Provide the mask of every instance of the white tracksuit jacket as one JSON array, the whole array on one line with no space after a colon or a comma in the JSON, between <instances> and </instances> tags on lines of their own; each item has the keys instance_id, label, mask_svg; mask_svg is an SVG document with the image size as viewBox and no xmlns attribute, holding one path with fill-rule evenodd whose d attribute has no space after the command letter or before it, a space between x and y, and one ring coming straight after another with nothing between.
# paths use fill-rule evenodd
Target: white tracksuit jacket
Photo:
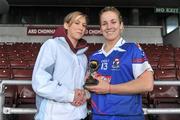
<instances>
[{"instance_id":1,"label":"white tracksuit jacket","mask_svg":"<svg viewBox=\"0 0 180 120\"><path fill-rule=\"evenodd\" d=\"M42 46L38 55L35 65L33 73L32 82L32 86L37 95L36 98L37 113L35 117L35 120L77 120L85 118L87 114L87 111L86 104L83 105L78 107L73 106L70 102L72 102L74 98L74 89L77 88L83 88L85 72L86 72L87 59L84 53L87 49L87 47L79 50L78 49L77 53L73 53L64 37L55 37L57 38L47 40Z\"/></svg>"}]
</instances>

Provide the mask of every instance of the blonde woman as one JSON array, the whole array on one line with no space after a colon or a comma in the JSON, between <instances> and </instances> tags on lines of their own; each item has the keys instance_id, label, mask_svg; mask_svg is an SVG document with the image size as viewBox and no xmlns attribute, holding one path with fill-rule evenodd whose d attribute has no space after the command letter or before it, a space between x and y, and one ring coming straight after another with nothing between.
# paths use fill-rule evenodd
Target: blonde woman
<instances>
[{"instance_id":1,"label":"blonde woman","mask_svg":"<svg viewBox=\"0 0 180 120\"><path fill-rule=\"evenodd\" d=\"M38 55L34 68L32 82L32 86L37 95L36 99L37 113L34 120L80 120L85 118L87 114L85 93L83 89L85 73L86 71L87 59L84 53L87 49L87 45L86 41L82 39L82 38L85 33L86 28L88 19L86 15L78 11L69 13L64 20L64 27L58 29L58 34L52 39L47 40L42 46Z\"/></svg>"}]
</instances>

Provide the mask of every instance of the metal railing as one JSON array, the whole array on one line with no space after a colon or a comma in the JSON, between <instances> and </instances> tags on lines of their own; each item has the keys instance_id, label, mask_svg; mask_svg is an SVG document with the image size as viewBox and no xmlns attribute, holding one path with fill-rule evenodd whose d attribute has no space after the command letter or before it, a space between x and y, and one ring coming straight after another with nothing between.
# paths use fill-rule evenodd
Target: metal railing
<instances>
[{"instance_id":1,"label":"metal railing","mask_svg":"<svg viewBox=\"0 0 180 120\"><path fill-rule=\"evenodd\" d=\"M16 108L4 107L5 98L4 93L4 88L5 90L4 86L7 85L31 85L31 81L27 80L1 80L0 83L0 120L3 120L3 114L31 114L36 112L36 109L28 108Z\"/></svg>"},{"instance_id":2,"label":"metal railing","mask_svg":"<svg viewBox=\"0 0 180 120\"><path fill-rule=\"evenodd\" d=\"M3 120L3 114L33 114L37 112L38 111L34 108L21 108L5 107L4 104L5 99L4 94L4 86L7 85L31 85L31 81L27 80L1 80L0 85L0 106L1 104L0 109L0 120ZM144 114L180 114L180 108L143 108ZM157 85L167 85L180 86L180 81L176 80L178 81L167 80L165 81L154 81L154 84Z\"/></svg>"}]
</instances>

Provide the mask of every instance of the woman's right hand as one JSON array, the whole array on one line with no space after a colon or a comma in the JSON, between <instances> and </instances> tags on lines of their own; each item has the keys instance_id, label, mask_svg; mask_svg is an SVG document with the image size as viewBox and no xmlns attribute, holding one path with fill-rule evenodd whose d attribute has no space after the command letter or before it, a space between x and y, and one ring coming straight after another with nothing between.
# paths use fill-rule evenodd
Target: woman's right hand
<instances>
[{"instance_id":1,"label":"woman's right hand","mask_svg":"<svg viewBox=\"0 0 180 120\"><path fill-rule=\"evenodd\" d=\"M85 90L83 89L75 89L75 94L73 102L71 104L75 106L79 106L83 105L86 101L87 100Z\"/></svg>"}]
</instances>

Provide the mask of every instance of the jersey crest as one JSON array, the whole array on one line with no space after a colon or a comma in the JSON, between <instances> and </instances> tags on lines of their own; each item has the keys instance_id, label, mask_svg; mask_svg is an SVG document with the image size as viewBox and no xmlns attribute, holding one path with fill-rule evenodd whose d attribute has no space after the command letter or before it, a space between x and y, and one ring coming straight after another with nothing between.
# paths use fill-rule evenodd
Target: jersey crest
<instances>
[{"instance_id":1,"label":"jersey crest","mask_svg":"<svg viewBox=\"0 0 180 120\"><path fill-rule=\"evenodd\" d=\"M118 69L120 66L120 59L119 58L115 58L113 61L112 68L114 69Z\"/></svg>"}]
</instances>

